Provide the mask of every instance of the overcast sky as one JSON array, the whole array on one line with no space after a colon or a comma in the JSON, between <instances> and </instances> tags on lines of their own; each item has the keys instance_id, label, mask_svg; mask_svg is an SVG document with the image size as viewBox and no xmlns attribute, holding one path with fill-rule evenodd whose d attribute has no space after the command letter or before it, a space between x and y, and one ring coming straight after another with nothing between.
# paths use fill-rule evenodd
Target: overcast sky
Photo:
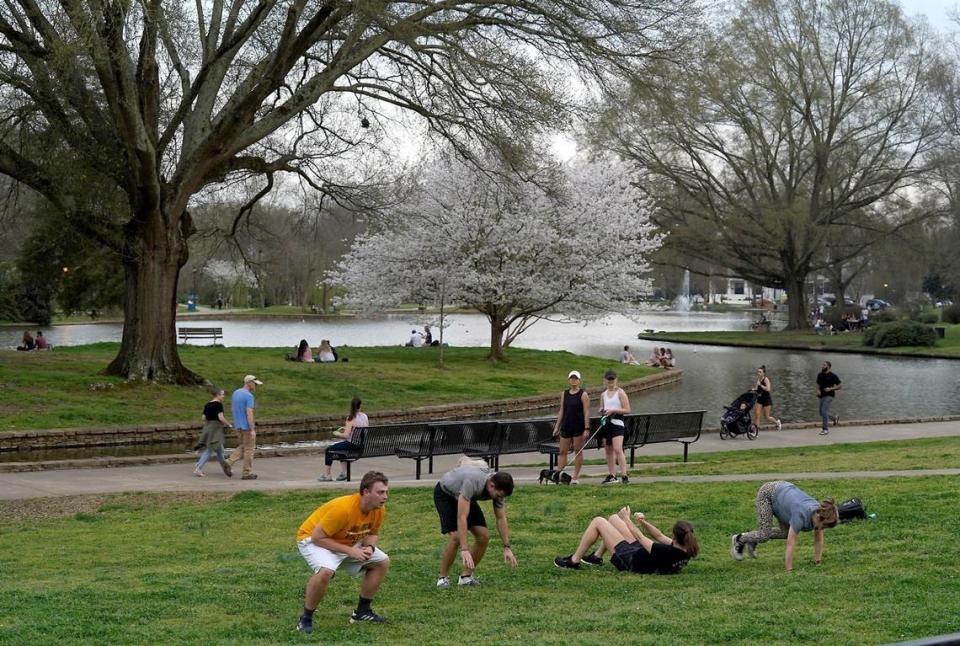
<instances>
[{"instance_id":1,"label":"overcast sky","mask_svg":"<svg viewBox=\"0 0 960 646\"><path fill-rule=\"evenodd\" d=\"M919 14L925 14L928 18L931 25L943 29L950 29L953 27L949 23L948 12L956 7L959 1L955 0L901 0L901 5L908 16Z\"/></svg>"}]
</instances>

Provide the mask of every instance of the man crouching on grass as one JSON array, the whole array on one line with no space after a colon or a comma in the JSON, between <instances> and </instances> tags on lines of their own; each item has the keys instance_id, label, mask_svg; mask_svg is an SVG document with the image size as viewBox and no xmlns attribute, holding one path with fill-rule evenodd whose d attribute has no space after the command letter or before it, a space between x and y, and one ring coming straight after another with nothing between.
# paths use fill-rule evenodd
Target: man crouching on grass
<instances>
[{"instance_id":1,"label":"man crouching on grass","mask_svg":"<svg viewBox=\"0 0 960 646\"><path fill-rule=\"evenodd\" d=\"M377 547L379 533L385 514L384 508L388 495L388 479L383 473L370 471L361 478L359 493L335 498L316 509L301 525L296 536L298 548L314 573L306 587L304 608L296 630L307 633L313 632L312 620L315 609L325 595L330 581L341 566L354 577L363 575L358 606L350 618L350 623L360 622L383 623L385 618L373 612L370 604L390 567L389 557Z\"/></svg>"}]
</instances>

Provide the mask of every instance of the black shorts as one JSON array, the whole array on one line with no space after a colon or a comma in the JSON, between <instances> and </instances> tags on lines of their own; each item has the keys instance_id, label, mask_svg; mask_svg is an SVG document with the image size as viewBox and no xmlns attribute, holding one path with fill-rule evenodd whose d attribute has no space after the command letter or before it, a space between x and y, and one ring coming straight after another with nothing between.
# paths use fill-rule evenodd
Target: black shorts
<instances>
[{"instance_id":1,"label":"black shorts","mask_svg":"<svg viewBox=\"0 0 960 646\"><path fill-rule=\"evenodd\" d=\"M438 482L434 489L434 503L440 519L441 533L445 535L457 531L458 509L458 499L445 493ZM477 501L471 501L467 521L467 529L478 526L487 527L485 517Z\"/></svg>"},{"instance_id":2,"label":"black shorts","mask_svg":"<svg viewBox=\"0 0 960 646\"><path fill-rule=\"evenodd\" d=\"M757 404L762 407L768 406L772 406L772 399L771 395L767 392L761 392L757 398Z\"/></svg>"},{"instance_id":3,"label":"black shorts","mask_svg":"<svg viewBox=\"0 0 960 646\"><path fill-rule=\"evenodd\" d=\"M597 435L598 438L604 440L611 440L616 437L624 437L626 428L625 425L620 425L612 423L612 420L608 420L600 429ZM622 424L624 422L620 420Z\"/></svg>"},{"instance_id":4,"label":"black shorts","mask_svg":"<svg viewBox=\"0 0 960 646\"><path fill-rule=\"evenodd\" d=\"M586 429L575 429L569 430L561 427L560 433L560 437L566 439L573 439L581 436L585 432L587 432Z\"/></svg>"},{"instance_id":5,"label":"black shorts","mask_svg":"<svg viewBox=\"0 0 960 646\"><path fill-rule=\"evenodd\" d=\"M639 542L630 542L623 540L617 544L611 557L611 562L618 571L633 571L632 565L634 558L639 551L646 551Z\"/></svg>"}]
</instances>

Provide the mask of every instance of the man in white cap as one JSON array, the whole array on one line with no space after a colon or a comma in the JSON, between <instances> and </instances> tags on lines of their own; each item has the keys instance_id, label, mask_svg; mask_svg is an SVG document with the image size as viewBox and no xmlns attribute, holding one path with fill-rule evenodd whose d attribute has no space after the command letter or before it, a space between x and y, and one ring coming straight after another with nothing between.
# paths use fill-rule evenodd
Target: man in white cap
<instances>
[{"instance_id":1,"label":"man in white cap","mask_svg":"<svg viewBox=\"0 0 960 646\"><path fill-rule=\"evenodd\" d=\"M255 404L253 393L257 385L264 383L252 375L245 375L244 380L244 385L233 392L231 399L231 403L235 428L238 436L238 445L225 462L231 467L242 458L242 480L256 480L258 475L252 472L252 464L255 447L256 429L254 412Z\"/></svg>"},{"instance_id":2,"label":"man in white cap","mask_svg":"<svg viewBox=\"0 0 960 646\"><path fill-rule=\"evenodd\" d=\"M575 463L575 472L572 478L571 484L579 484L579 479L583 463L582 449L589 433L590 407L589 395L581 387L581 375L578 371L574 370L568 373L569 389L565 390L561 396L560 405L554 430L553 435L560 438L559 445L558 470L563 471L567 464L567 454L571 448L571 443L576 454Z\"/></svg>"}]
</instances>

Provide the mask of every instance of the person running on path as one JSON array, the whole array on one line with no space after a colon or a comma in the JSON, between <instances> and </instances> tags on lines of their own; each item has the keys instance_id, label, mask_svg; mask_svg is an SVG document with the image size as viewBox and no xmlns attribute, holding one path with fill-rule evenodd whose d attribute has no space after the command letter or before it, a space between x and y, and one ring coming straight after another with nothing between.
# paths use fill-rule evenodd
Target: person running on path
<instances>
[{"instance_id":1,"label":"person running on path","mask_svg":"<svg viewBox=\"0 0 960 646\"><path fill-rule=\"evenodd\" d=\"M773 422L779 432L782 428L781 420L772 416L772 385L770 380L766 373L766 366L760 366L757 370L757 379L756 386L757 400L754 412L755 424L760 427L762 419Z\"/></svg>"},{"instance_id":2,"label":"person running on path","mask_svg":"<svg viewBox=\"0 0 960 646\"><path fill-rule=\"evenodd\" d=\"M331 579L341 566L354 577L362 576L358 606L351 615L350 623L364 622L383 623L386 619L372 610L371 603L390 567L389 556L378 548L380 531L385 517L385 506L388 496L388 479L382 472L370 471L362 477L358 493L335 498L320 506L301 524L296 535L297 546L313 573L306 586L304 607L296 629L301 632L311 633L313 629L313 616L317 606L324 597Z\"/></svg>"},{"instance_id":3,"label":"person running on path","mask_svg":"<svg viewBox=\"0 0 960 646\"><path fill-rule=\"evenodd\" d=\"M462 561L462 570L457 583L462 586L476 586L480 583L473 575L485 553L490 539L484 515L478 503L479 500L491 500L498 532L502 542L504 561L517 568L518 562L512 551L504 499L512 494L514 486L512 475L505 472L492 473L487 469L469 466L462 466L447 472L434 487L434 502L440 521L441 533L448 537L442 551L437 587L446 589L450 586L449 573L459 550ZM474 535L474 546L469 547L467 532Z\"/></svg>"},{"instance_id":4,"label":"person running on path","mask_svg":"<svg viewBox=\"0 0 960 646\"><path fill-rule=\"evenodd\" d=\"M238 439L238 445L226 461L227 465L231 468L237 462L242 460L242 480L248 480L257 479L257 474L253 473L252 466L255 448L256 432L256 425L254 412L255 406L255 400L253 393L258 385L264 383L252 375L245 375L244 380L244 386L233 392L231 402L233 417Z\"/></svg>"},{"instance_id":5,"label":"person running on path","mask_svg":"<svg viewBox=\"0 0 960 646\"><path fill-rule=\"evenodd\" d=\"M825 435L829 434L829 427L831 419L830 410L836 392L842 388L841 381L837 375L832 372L832 363L824 360L821 370L816 379L817 391L817 396L819 400L819 411L822 421L822 429L819 435ZM839 417L833 416L833 424L839 423Z\"/></svg>"},{"instance_id":6,"label":"person running on path","mask_svg":"<svg viewBox=\"0 0 960 646\"><path fill-rule=\"evenodd\" d=\"M616 371L608 370L605 375L606 388L601 394L601 409L599 413L603 416L604 422L598 433L598 438L604 439L604 447L608 471L608 476L600 483L604 485L620 483L629 484L626 462L623 447L626 428L623 416L630 413L630 401L624 390L618 386ZM617 476L617 465L618 461L622 477Z\"/></svg>"},{"instance_id":7,"label":"person running on path","mask_svg":"<svg viewBox=\"0 0 960 646\"><path fill-rule=\"evenodd\" d=\"M197 446L203 448L194 470L194 476L204 477L203 468L213 453L216 452L219 464L227 477L232 477L232 470L225 460L224 455L224 429L231 427L224 415L223 401L226 393L220 389L212 389L213 398L204 407L202 417L204 424Z\"/></svg>"},{"instance_id":8,"label":"person running on path","mask_svg":"<svg viewBox=\"0 0 960 646\"><path fill-rule=\"evenodd\" d=\"M575 453L575 471L572 477L571 484L579 484L579 479L583 464L583 455L582 450L590 429L589 424L590 417L589 412L590 403L589 396L581 387L581 374L574 369L568 375L569 388L561 395L560 405L553 433L554 437L559 437L558 471L563 471L567 464L567 455L571 448L571 442Z\"/></svg>"},{"instance_id":9,"label":"person running on path","mask_svg":"<svg viewBox=\"0 0 960 646\"><path fill-rule=\"evenodd\" d=\"M643 574L677 574L698 554L699 548L692 524L687 521L677 521L672 528L672 536L668 537L645 518L645 514L637 512L635 517L651 537L646 536L633 521L629 507L624 507L618 513L607 518L595 517L585 531L575 552L569 556L557 556L553 562L558 568L579 569L581 561L593 565L602 565L601 555L605 549L611 553L611 562L617 570ZM603 540L599 550L588 555L587 551L599 540Z\"/></svg>"},{"instance_id":10,"label":"person running on path","mask_svg":"<svg viewBox=\"0 0 960 646\"><path fill-rule=\"evenodd\" d=\"M738 561L743 560L744 550L750 558L756 558L756 546L771 539L786 539L784 566L787 572L792 571L796 541L800 532L813 530L814 534L814 563L819 566L822 561L824 538L824 529L835 526L839 519L837 507L831 498L819 502L788 481L772 481L763 484L759 489L756 498L756 508L758 528L752 531L731 535L731 556Z\"/></svg>"}]
</instances>

